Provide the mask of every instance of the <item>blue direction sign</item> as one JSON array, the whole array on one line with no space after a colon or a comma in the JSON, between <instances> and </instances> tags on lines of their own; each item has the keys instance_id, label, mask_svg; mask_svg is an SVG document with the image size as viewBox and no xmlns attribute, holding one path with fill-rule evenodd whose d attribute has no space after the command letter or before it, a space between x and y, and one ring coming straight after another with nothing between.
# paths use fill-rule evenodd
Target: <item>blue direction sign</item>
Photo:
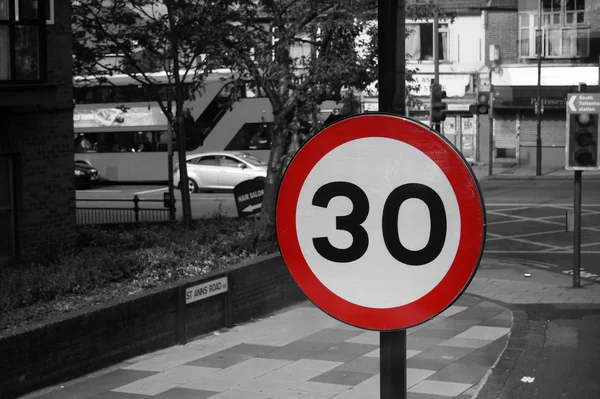
<instances>
[{"instance_id":1,"label":"blue direction sign","mask_svg":"<svg viewBox=\"0 0 600 399\"><path fill-rule=\"evenodd\" d=\"M567 114L576 113L600 113L600 93L569 93L567 100Z\"/></svg>"}]
</instances>

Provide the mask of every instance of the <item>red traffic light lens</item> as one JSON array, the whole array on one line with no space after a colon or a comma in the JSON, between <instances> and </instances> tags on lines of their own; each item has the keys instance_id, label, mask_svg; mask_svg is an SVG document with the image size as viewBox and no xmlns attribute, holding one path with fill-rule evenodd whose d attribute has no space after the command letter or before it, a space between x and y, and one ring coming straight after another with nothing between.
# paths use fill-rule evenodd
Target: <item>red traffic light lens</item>
<instances>
[{"instance_id":1,"label":"red traffic light lens","mask_svg":"<svg viewBox=\"0 0 600 399\"><path fill-rule=\"evenodd\" d=\"M590 124L591 120L591 118L590 114L586 113L583 113L578 115L577 119L580 125L586 125Z\"/></svg>"}]
</instances>

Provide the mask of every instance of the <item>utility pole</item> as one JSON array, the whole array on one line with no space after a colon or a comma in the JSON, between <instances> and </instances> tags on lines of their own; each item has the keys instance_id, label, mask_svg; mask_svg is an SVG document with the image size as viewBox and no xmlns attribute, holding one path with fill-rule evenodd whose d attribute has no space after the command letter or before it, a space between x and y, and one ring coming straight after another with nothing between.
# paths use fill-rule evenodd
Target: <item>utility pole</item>
<instances>
[{"instance_id":1,"label":"utility pole","mask_svg":"<svg viewBox=\"0 0 600 399\"><path fill-rule=\"evenodd\" d=\"M542 171L541 164L542 166L541 123L542 103L541 92L541 70L542 48L542 37L543 33L542 26L542 13L541 0L539 0L538 5L539 14L538 16L539 20L538 25L538 32L536 32L536 44L538 76L537 87L537 102L535 107L537 115L537 125L536 148L536 175L541 177Z\"/></svg>"}]
</instances>

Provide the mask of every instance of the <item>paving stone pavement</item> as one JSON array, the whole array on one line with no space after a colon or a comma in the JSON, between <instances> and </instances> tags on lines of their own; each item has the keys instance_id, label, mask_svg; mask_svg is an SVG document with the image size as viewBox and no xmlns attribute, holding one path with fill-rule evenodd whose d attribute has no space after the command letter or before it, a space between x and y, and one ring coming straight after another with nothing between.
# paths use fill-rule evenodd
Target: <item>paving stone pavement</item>
<instances>
[{"instance_id":1,"label":"paving stone pavement","mask_svg":"<svg viewBox=\"0 0 600 399\"><path fill-rule=\"evenodd\" d=\"M54 399L134 399L145 398L168 399L268 399L300 398L305 399L358 399L379 397L379 333L355 328L333 319L307 301L266 318L207 335L191 342L135 358L96 373L28 395L23 398ZM497 266L493 259L484 258L477 273L466 292L446 311L424 324L408 330L407 343L407 399L473 398L477 395L506 346L513 323L513 314L504 304L553 302L570 303L595 303L600 297L600 284L591 283L580 289L569 288L570 277L541 270L533 270L518 264ZM526 271L532 277L524 277Z\"/></svg>"}]
</instances>

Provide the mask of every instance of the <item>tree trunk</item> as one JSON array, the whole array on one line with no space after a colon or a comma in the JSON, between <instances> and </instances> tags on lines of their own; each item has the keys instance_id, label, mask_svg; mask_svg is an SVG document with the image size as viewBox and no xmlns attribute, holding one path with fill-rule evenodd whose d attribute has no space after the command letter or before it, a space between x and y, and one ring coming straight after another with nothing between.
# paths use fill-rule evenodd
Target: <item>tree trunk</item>
<instances>
[{"instance_id":1,"label":"tree trunk","mask_svg":"<svg viewBox=\"0 0 600 399\"><path fill-rule=\"evenodd\" d=\"M188 188L188 179L186 158L185 129L181 116L181 111L178 105L176 121L177 129L177 139L176 137L178 155L180 182L180 187L182 202L182 209L184 226L189 229L192 229L192 222L191 203L190 194Z\"/></svg>"},{"instance_id":2,"label":"tree trunk","mask_svg":"<svg viewBox=\"0 0 600 399\"><path fill-rule=\"evenodd\" d=\"M283 169L283 161L287 151L288 141L288 121L280 116L275 115L275 129L268 165L267 175L265 181L265 189L263 201L261 209L260 230L262 238L267 240L276 239L275 222L276 224L276 212L277 198L279 191Z\"/></svg>"}]
</instances>

